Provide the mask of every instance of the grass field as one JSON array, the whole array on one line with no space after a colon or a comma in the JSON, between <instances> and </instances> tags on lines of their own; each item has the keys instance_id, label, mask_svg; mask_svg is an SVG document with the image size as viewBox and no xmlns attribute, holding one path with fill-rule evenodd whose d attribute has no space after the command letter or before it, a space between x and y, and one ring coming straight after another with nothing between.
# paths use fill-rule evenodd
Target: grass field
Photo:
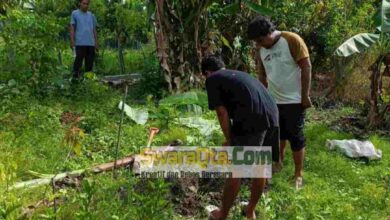
<instances>
[{"instance_id":1,"label":"grass field","mask_svg":"<svg viewBox=\"0 0 390 220\"><path fill-rule=\"evenodd\" d=\"M56 206L57 218L63 219L206 219L203 212L191 217L178 215L176 208L180 201L173 202L169 195L169 184L159 180L151 181L139 189L139 180L126 170L121 171L117 180L113 180L110 173L94 176L87 175L77 188L61 187L53 194L51 187L44 186L30 190L8 191L8 187L16 182L35 178L28 173L29 170L44 174L48 174L87 168L97 164L113 160L120 114L117 106L122 97L120 93L95 82L89 81L67 92L40 99L30 95L28 89L16 87L19 91L6 96L1 100L0 115L0 210L0 218L15 219L20 216L25 207L44 199L52 200L55 196L64 198L60 204ZM258 214L263 219L390 219L390 138L373 134L366 134L378 149L383 150L383 160L375 162L349 159L337 152L329 152L325 147L326 139L346 139L353 138L353 134L329 128L332 123L337 123L340 118L356 111L350 107L336 107L328 110L313 109L309 112L305 132L307 139L307 155L305 161L305 187L297 192L290 186L288 180L293 172L293 167L290 150L287 155L284 169L273 177L271 190L262 199L257 208ZM145 145L148 134L148 126L159 126L162 130L155 140L155 145L163 145L174 139L183 139L185 144L196 144L202 142L209 144L218 144L222 135L217 133L213 139L207 140L197 131L170 123L169 119L160 116L174 117L173 109L160 110L150 106L143 106L156 115L146 126L137 125L126 117L124 121L120 157L135 152L139 146ZM34 219L54 219L54 208L39 207L30 217ZM81 130L71 133L72 124L62 123L65 111L81 117L76 127ZM239 200L247 200L249 195L248 187L243 186ZM231 219L242 219L238 209L233 209L231 215ZM206 118L216 118L213 112L205 112ZM203 194L200 198L202 204L208 201L208 197ZM1 84L1 90L7 89L8 85ZM80 144L65 141L70 138ZM189 136L193 137L191 141L185 139ZM75 153L79 147L80 154Z\"/></svg>"}]
</instances>

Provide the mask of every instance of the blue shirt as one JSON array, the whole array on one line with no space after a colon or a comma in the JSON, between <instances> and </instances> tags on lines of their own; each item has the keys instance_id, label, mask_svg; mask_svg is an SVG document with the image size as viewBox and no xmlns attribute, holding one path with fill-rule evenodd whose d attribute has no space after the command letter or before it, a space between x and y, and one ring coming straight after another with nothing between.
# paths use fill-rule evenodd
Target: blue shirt
<instances>
[{"instance_id":1,"label":"blue shirt","mask_svg":"<svg viewBox=\"0 0 390 220\"><path fill-rule=\"evenodd\" d=\"M72 12L71 16L71 20L70 24L74 26L75 30L75 45L78 46L95 46L94 28L95 30L97 23L95 16L90 12L84 12L78 9Z\"/></svg>"}]
</instances>

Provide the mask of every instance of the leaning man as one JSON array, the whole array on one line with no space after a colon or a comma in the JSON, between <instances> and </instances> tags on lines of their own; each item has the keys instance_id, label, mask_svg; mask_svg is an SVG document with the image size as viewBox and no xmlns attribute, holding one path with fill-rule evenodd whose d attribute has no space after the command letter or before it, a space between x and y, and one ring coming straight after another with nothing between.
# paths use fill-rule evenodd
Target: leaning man
<instances>
[{"instance_id":1,"label":"leaning man","mask_svg":"<svg viewBox=\"0 0 390 220\"><path fill-rule=\"evenodd\" d=\"M260 82L247 73L238 71L225 69L224 64L220 59L214 56L210 56L202 59L202 73L206 78L206 88L208 96L209 110L216 110L217 115L225 140L224 146L271 146L273 150L273 161L278 161L279 157L278 153L279 145L278 110L275 102L264 86ZM240 179L236 178L231 178L226 181L223 193L221 206L210 213L209 219L226 219L240 188ZM265 185L265 178L256 178L252 180L251 194L249 203L243 211L248 219L255 219L255 208L262 193Z\"/></svg>"}]
</instances>

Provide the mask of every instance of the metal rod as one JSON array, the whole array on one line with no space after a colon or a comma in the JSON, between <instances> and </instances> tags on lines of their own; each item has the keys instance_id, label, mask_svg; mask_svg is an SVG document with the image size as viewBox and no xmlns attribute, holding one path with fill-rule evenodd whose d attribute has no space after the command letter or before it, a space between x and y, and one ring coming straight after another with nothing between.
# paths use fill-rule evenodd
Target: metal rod
<instances>
[{"instance_id":1,"label":"metal rod","mask_svg":"<svg viewBox=\"0 0 390 220\"><path fill-rule=\"evenodd\" d=\"M116 179L117 175L116 176L117 164L118 155L120 144L120 140L122 127L124 114L124 110L125 102L127 97L128 91L128 86L126 83L125 90L124 97L123 97L121 113L120 122L118 131L117 144L115 150L115 158L113 172L113 178Z\"/></svg>"}]
</instances>

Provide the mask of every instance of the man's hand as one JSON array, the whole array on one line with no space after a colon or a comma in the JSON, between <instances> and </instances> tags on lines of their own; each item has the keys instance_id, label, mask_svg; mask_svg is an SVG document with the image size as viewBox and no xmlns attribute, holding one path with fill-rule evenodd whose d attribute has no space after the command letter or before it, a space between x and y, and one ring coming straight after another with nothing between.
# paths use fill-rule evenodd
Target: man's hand
<instances>
[{"instance_id":1,"label":"man's hand","mask_svg":"<svg viewBox=\"0 0 390 220\"><path fill-rule=\"evenodd\" d=\"M230 121L229 116L227 110L224 106L219 106L217 107L216 108L217 116L223 133L225 138L224 146L229 146L230 144L230 140L231 136L230 131Z\"/></svg>"},{"instance_id":2,"label":"man's hand","mask_svg":"<svg viewBox=\"0 0 390 220\"><path fill-rule=\"evenodd\" d=\"M95 53L98 53L99 51L99 45L95 45Z\"/></svg>"},{"instance_id":3,"label":"man's hand","mask_svg":"<svg viewBox=\"0 0 390 220\"><path fill-rule=\"evenodd\" d=\"M306 109L312 107L312 103L310 97L305 96L307 97L302 97L302 105L303 109Z\"/></svg>"},{"instance_id":4,"label":"man's hand","mask_svg":"<svg viewBox=\"0 0 390 220\"><path fill-rule=\"evenodd\" d=\"M302 58L298 63L298 64L301 69L301 81L302 89L301 93L302 101L301 100L303 109L306 109L312 107L312 104L309 96L311 85L311 63L309 58Z\"/></svg>"},{"instance_id":5,"label":"man's hand","mask_svg":"<svg viewBox=\"0 0 390 220\"><path fill-rule=\"evenodd\" d=\"M70 46L72 50L74 49L75 45L75 30L74 25L70 25L69 28L70 42Z\"/></svg>"}]
</instances>

